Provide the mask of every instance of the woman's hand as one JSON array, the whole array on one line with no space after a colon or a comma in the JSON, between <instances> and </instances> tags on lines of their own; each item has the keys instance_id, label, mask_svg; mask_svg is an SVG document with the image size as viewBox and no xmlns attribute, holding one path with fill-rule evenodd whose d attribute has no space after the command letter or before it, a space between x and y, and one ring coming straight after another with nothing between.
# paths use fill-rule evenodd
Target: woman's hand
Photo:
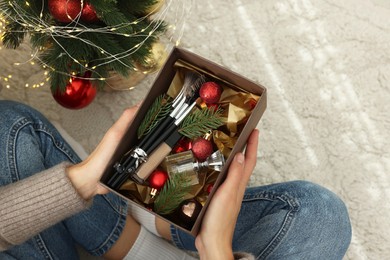
<instances>
[{"instance_id":1,"label":"woman's hand","mask_svg":"<svg viewBox=\"0 0 390 260\"><path fill-rule=\"evenodd\" d=\"M125 110L121 116L107 132L95 150L82 162L67 168L67 174L73 185L80 195L86 200L90 199L97 194L103 194L108 193L108 190L99 183L104 170L109 162L115 150L128 128L139 106L135 106Z\"/></svg>"},{"instance_id":2,"label":"woman's hand","mask_svg":"<svg viewBox=\"0 0 390 260\"><path fill-rule=\"evenodd\" d=\"M237 219L241 206L244 193L251 174L256 164L257 158L258 132L256 128L251 134L248 140L245 156L241 153L236 154L230 166L226 179L218 189L212 199L202 222L201 228L195 242L197 248L201 259L233 259L232 244L233 235Z\"/></svg>"}]
</instances>

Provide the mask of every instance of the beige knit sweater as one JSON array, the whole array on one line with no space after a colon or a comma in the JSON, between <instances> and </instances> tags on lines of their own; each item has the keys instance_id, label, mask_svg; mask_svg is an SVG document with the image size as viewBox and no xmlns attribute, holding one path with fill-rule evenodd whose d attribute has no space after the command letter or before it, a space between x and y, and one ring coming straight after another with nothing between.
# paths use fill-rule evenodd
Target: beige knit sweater
<instances>
[{"instance_id":1,"label":"beige knit sweater","mask_svg":"<svg viewBox=\"0 0 390 260\"><path fill-rule=\"evenodd\" d=\"M65 172L65 168L70 163L62 163L54 167L12 184L0 187L0 252L5 250L14 245L20 244L47 228L82 210L87 208L91 202L82 199L72 185ZM235 259L246 260L255 259L252 255L245 253L235 253Z\"/></svg>"},{"instance_id":2,"label":"beige knit sweater","mask_svg":"<svg viewBox=\"0 0 390 260\"><path fill-rule=\"evenodd\" d=\"M62 163L52 168L17 182L0 188L0 251L5 250L13 245L20 244L45 229L82 210L87 208L89 203L80 197L73 187L65 172L66 163Z\"/></svg>"}]
</instances>

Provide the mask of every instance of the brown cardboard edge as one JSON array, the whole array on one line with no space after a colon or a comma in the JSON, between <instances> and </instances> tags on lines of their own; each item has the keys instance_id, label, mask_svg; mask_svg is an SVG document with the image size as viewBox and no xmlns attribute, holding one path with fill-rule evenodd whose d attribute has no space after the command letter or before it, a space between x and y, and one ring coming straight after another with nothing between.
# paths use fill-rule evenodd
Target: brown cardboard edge
<instances>
[{"instance_id":1,"label":"brown cardboard edge","mask_svg":"<svg viewBox=\"0 0 390 260\"><path fill-rule=\"evenodd\" d=\"M196 54L180 48L176 47L172 50L167 60L157 76L135 116L125 136L136 136L137 127L130 127L134 125L138 126L141 122L143 117L157 96L166 92L175 74L173 67L175 62L180 59L195 65L203 71L207 73L223 79L231 83L231 85L239 90L253 93L260 96L260 97L237 141L224 167L215 182L214 187L191 230L186 229L157 214L152 211L148 211L157 217L161 218L195 237L199 231L201 222L209 204L216 190L226 177L228 168L236 153L244 150L246 142L250 134L257 125L265 110L267 105L267 92L264 86L257 84L242 76L218 64ZM111 158L109 163L105 170L100 182L102 185L131 203L146 210L146 208L140 205L116 191L112 189L105 184L109 175L113 173L112 165L135 144L136 139L126 138L118 147Z\"/></svg>"}]
</instances>

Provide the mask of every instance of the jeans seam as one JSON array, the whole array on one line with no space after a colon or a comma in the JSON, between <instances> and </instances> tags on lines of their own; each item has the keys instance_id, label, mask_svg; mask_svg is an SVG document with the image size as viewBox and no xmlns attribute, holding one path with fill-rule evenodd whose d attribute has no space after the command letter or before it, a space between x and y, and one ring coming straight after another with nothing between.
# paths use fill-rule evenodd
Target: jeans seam
<instances>
[{"instance_id":1,"label":"jeans seam","mask_svg":"<svg viewBox=\"0 0 390 260\"><path fill-rule=\"evenodd\" d=\"M118 220L115 226L112 231L104 242L97 248L93 250L90 250L90 253L95 256L100 256L106 253L115 243L117 241L121 234L124 228L126 221L126 215L120 214L118 218Z\"/></svg>"},{"instance_id":2,"label":"jeans seam","mask_svg":"<svg viewBox=\"0 0 390 260\"><path fill-rule=\"evenodd\" d=\"M39 123L35 123L31 121L27 118L20 118L19 120L15 121L15 123L11 126L10 131L7 142L8 146L7 149L7 153L9 164L10 173L11 177L11 182L15 182L21 179L20 178L16 165L17 165L15 151L17 137L19 132L25 127L29 125L37 132L43 133L49 137L53 141L53 145L59 150L73 163L77 163L79 159L73 157L71 152L66 148L64 142L59 142L52 132L47 129L44 124Z\"/></svg>"},{"instance_id":3,"label":"jeans seam","mask_svg":"<svg viewBox=\"0 0 390 260\"><path fill-rule=\"evenodd\" d=\"M127 215L127 202L123 199L119 197L120 201L120 203L119 208L116 207L109 197L105 194L101 196L105 199L110 206L114 209L114 211L121 215Z\"/></svg>"},{"instance_id":4,"label":"jeans seam","mask_svg":"<svg viewBox=\"0 0 390 260\"><path fill-rule=\"evenodd\" d=\"M74 158L72 155L71 151L70 151L65 147L65 143L63 142L59 142L55 136L53 134L48 128L46 128L44 124L35 123L31 123L35 131L38 131L43 133L49 136L53 142L54 146L64 154L65 154L68 159L73 163L77 163L79 160L78 158Z\"/></svg>"},{"instance_id":5,"label":"jeans seam","mask_svg":"<svg viewBox=\"0 0 390 260\"><path fill-rule=\"evenodd\" d=\"M37 244L45 259L52 260L53 260L53 258L50 253L50 252L47 247L43 239L40 234L39 234L34 237L34 238Z\"/></svg>"},{"instance_id":6,"label":"jeans seam","mask_svg":"<svg viewBox=\"0 0 390 260\"><path fill-rule=\"evenodd\" d=\"M29 123L27 118L22 118L17 121L11 126L9 136L8 134L7 147L7 161L11 163L8 164L9 166L10 173L11 179L12 184L20 179L20 177L17 170L16 163L17 165L15 151L16 142L16 138L20 130Z\"/></svg>"},{"instance_id":7,"label":"jeans seam","mask_svg":"<svg viewBox=\"0 0 390 260\"><path fill-rule=\"evenodd\" d=\"M184 249L184 247L178 235L177 230L173 225L170 225L171 235L172 242L176 245L176 247L180 249Z\"/></svg>"},{"instance_id":8,"label":"jeans seam","mask_svg":"<svg viewBox=\"0 0 390 260\"><path fill-rule=\"evenodd\" d=\"M290 208L285 217L282 225L278 231L275 236L265 248L257 257L257 259L264 259L268 257L277 247L283 239L291 226L294 217L297 211L299 211L300 206L298 201L292 197L285 194L276 194L267 192L263 192L255 195L248 194L244 195L243 201L251 201L259 199L264 199L272 201L273 200L279 200L284 202L288 204Z\"/></svg>"},{"instance_id":9,"label":"jeans seam","mask_svg":"<svg viewBox=\"0 0 390 260\"><path fill-rule=\"evenodd\" d=\"M287 214L285 218L282 226L279 230L277 234L264 250L260 254L257 259L260 259L260 257L264 259L271 254L284 238L288 231L291 226L292 221L294 217L295 213L292 209Z\"/></svg>"}]
</instances>

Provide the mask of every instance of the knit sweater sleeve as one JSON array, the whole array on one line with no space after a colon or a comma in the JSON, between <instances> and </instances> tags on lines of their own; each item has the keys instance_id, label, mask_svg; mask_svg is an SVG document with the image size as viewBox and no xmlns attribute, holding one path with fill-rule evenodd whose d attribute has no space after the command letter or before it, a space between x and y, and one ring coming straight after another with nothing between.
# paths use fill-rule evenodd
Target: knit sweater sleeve
<instances>
[{"instance_id":1,"label":"knit sweater sleeve","mask_svg":"<svg viewBox=\"0 0 390 260\"><path fill-rule=\"evenodd\" d=\"M20 244L47 228L80 211L87 208L90 202L82 199L72 185L65 172L65 169L68 163L62 163L54 167L17 182L1 187L0 188L0 251L3 251L14 245Z\"/></svg>"}]
</instances>

